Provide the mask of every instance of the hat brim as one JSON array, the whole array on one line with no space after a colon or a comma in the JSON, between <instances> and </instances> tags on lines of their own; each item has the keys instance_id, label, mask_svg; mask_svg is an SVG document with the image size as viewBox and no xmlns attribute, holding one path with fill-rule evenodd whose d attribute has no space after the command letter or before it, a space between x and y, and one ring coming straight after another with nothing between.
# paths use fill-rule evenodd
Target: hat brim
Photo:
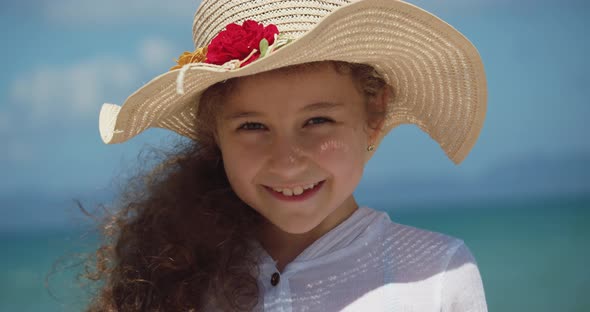
<instances>
[{"instance_id":1,"label":"hat brim","mask_svg":"<svg viewBox=\"0 0 590 312\"><path fill-rule=\"evenodd\" d=\"M290 44L244 67L233 70L220 70L204 64L191 66L184 74L183 82L184 94L177 93L177 79L181 70L170 71L155 78L131 95L121 107L111 104L104 104L98 121L102 140L108 144L124 142L151 127L167 128L189 138L196 138L195 124L200 94L212 85L227 79L251 75L287 66L318 61L333 60L368 64L374 67L393 89L394 93L388 104L386 119L377 143L393 128L401 124L415 124L437 141L448 157L455 163L460 163L467 155L475 143L481 130L486 112L487 92L484 68L479 54L470 41L454 28L435 16L413 5L401 1L381 0L366 0L353 3L338 9L327 16L311 30Z\"/></svg>"}]
</instances>

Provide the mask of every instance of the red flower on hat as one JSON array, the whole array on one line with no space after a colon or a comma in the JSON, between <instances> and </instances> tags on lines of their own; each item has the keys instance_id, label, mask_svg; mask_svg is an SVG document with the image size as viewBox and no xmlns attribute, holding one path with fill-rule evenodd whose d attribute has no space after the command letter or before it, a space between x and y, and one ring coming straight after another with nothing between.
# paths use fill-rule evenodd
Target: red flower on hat
<instances>
[{"instance_id":1,"label":"red flower on hat","mask_svg":"<svg viewBox=\"0 0 590 312\"><path fill-rule=\"evenodd\" d=\"M270 24L266 27L262 24L251 20L247 20L241 26L237 24L233 23L226 26L225 30L221 31L209 44L205 62L212 64L222 65L227 62L233 60L243 60L250 56L241 66L244 66L254 61L260 57L259 47L262 40L266 39L269 45L273 44L275 40L275 35L278 35L279 31L276 25ZM255 48L258 51L252 54Z\"/></svg>"}]
</instances>

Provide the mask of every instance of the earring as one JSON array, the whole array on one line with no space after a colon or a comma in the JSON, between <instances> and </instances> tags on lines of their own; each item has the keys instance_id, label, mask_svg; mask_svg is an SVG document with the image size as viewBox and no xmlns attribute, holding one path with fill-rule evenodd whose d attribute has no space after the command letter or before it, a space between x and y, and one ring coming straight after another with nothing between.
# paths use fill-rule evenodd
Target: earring
<instances>
[{"instance_id":1,"label":"earring","mask_svg":"<svg viewBox=\"0 0 590 312\"><path fill-rule=\"evenodd\" d=\"M371 144L367 147L367 151L370 152L374 151L375 149L375 145Z\"/></svg>"}]
</instances>

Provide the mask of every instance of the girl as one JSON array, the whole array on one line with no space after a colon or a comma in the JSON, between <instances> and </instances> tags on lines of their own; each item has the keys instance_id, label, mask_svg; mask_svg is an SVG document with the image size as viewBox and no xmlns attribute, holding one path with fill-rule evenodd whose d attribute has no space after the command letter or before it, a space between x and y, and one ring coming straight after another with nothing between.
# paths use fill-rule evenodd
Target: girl
<instances>
[{"instance_id":1,"label":"girl","mask_svg":"<svg viewBox=\"0 0 590 312\"><path fill-rule=\"evenodd\" d=\"M107 242L97 251L96 268L91 277L105 282L88 310L102 311L487 311L479 270L468 248L459 239L391 222L387 214L358 204L353 195L365 165L389 130L402 123L414 123L431 135L456 164L463 160L476 141L484 119L486 98L485 72L476 49L458 32L431 14L407 3L390 0L345 1L341 0L204 0L196 13L193 30L196 51L183 53L171 71L159 76L129 97L122 107L105 103L100 115L101 138L108 144L123 142L150 127L167 128L191 139L190 143L143 177L141 185L131 186L119 212L104 225Z\"/></svg>"}]
</instances>

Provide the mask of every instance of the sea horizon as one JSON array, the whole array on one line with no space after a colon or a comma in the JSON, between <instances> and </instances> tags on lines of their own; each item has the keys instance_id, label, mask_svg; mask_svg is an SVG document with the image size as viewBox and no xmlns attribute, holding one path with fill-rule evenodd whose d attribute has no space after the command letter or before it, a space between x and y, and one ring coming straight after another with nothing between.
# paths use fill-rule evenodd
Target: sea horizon
<instances>
[{"instance_id":1,"label":"sea horizon","mask_svg":"<svg viewBox=\"0 0 590 312\"><path fill-rule=\"evenodd\" d=\"M586 247L590 238L590 197L587 193L559 197L541 196L526 198L455 202L443 207L434 208L430 205L422 208L382 209L382 204L376 201L371 204L373 208L387 211L393 221L456 237L463 240L476 258L484 283L489 311L562 311L585 312L590 310L590 298L584 295L590 279L590 272L586 267L585 259L590 258L590 249ZM95 225L84 228L33 229L9 232L0 232L0 247L3 251L0 263L0 311L79 311L87 302L91 288L80 289L84 282L74 278L83 270L83 255L90 253L98 246L99 240ZM50 287L45 286L46 278Z\"/></svg>"}]
</instances>

